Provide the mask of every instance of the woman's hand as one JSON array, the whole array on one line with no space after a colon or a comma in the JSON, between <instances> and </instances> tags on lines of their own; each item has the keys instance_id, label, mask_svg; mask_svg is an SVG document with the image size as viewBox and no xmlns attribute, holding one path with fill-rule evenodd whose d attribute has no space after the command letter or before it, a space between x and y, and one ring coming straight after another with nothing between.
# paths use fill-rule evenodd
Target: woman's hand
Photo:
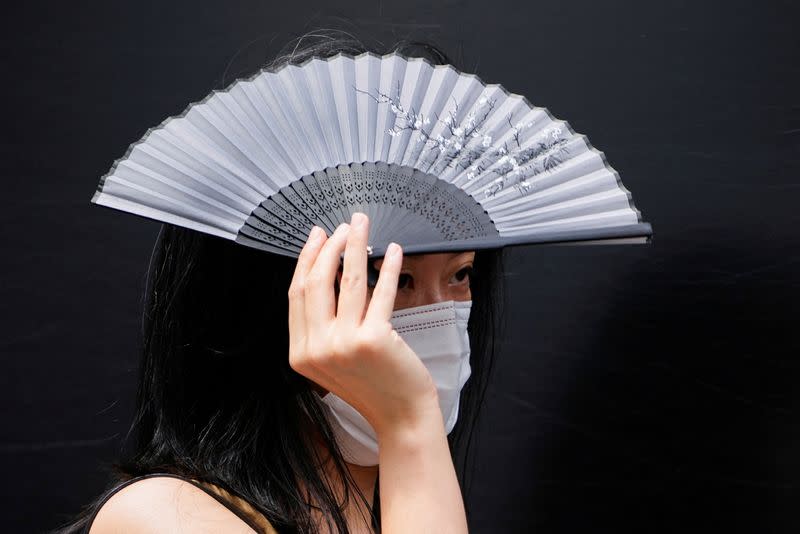
<instances>
[{"instance_id":1,"label":"woman's hand","mask_svg":"<svg viewBox=\"0 0 800 534\"><path fill-rule=\"evenodd\" d=\"M343 222L329 238L321 228L315 226L299 256L289 292L290 367L346 401L364 416L379 436L402 428L411 427L432 416L441 416L435 384L427 368L393 328L389 320L393 310L402 260L402 248L394 242L388 247L377 282L367 307L367 243L369 223L367 215L355 212L349 225ZM343 249L344 262L337 305L334 285Z\"/></svg>"},{"instance_id":2,"label":"woman's hand","mask_svg":"<svg viewBox=\"0 0 800 534\"><path fill-rule=\"evenodd\" d=\"M426 367L390 325L402 259L402 251L398 245L390 244L383 262L377 283L367 307L367 250L368 220L364 214L354 214L350 225L343 224L328 239L320 228L315 228L301 252L289 291L290 365L294 370L339 396L363 415L375 430L379 443L381 524L384 533L425 532L467 533L465 510L446 435L436 387ZM334 286L342 250L345 254L337 307Z\"/></svg>"}]
</instances>

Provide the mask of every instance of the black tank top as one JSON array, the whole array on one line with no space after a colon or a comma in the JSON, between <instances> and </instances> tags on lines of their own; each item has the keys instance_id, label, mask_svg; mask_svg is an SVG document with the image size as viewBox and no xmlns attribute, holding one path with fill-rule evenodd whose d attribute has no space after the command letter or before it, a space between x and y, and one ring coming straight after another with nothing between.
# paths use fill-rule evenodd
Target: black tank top
<instances>
[{"instance_id":1,"label":"black tank top","mask_svg":"<svg viewBox=\"0 0 800 534\"><path fill-rule=\"evenodd\" d=\"M235 514L256 532L264 532L264 526L258 524L250 517L241 510L210 489L192 479L171 473L152 473L135 477L123 482L109 490L95 507L93 512L83 530L83 534L89 534L90 528L100 509L113 495L129 485L143 479L155 477L167 477L176 478L188 482L202 490L215 499Z\"/></svg>"}]
</instances>

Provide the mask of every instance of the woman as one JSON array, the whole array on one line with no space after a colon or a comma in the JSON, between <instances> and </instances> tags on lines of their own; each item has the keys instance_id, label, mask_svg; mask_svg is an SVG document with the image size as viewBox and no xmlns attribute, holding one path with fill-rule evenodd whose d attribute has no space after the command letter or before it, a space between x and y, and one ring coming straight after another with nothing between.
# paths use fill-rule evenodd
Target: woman
<instances>
[{"instance_id":1,"label":"woman","mask_svg":"<svg viewBox=\"0 0 800 534\"><path fill-rule=\"evenodd\" d=\"M315 231L297 260L258 251L177 226L163 225L151 262L144 318L144 339L132 451L116 467L119 479L64 532L364 532L467 531L463 501L472 432L491 368L501 251L487 250L403 257L400 247L372 264L380 273L376 286L369 288L366 243L369 221L359 214L330 236ZM474 301L469 319L471 376L461 390L459 415L452 433L446 434L430 373L388 323L393 311L448 301ZM361 465L347 460L321 399L330 391L358 409L373 427L380 443L378 465ZM271 64L301 63L306 57L365 52L360 42L326 37L323 43L295 51ZM398 52L425 56L434 63L451 62L433 47L396 46Z\"/></svg>"}]
</instances>

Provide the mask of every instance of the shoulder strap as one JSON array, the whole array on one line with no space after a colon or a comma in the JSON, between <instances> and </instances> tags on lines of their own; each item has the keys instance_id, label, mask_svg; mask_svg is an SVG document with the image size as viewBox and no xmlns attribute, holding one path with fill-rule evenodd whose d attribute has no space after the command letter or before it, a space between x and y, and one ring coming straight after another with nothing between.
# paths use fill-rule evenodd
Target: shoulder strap
<instances>
[{"instance_id":1,"label":"shoulder strap","mask_svg":"<svg viewBox=\"0 0 800 534\"><path fill-rule=\"evenodd\" d=\"M256 532L262 532L263 526L254 522L252 518L239 509L235 507L223 497L210 489L190 478L171 473L162 472L164 473L152 473L134 477L115 486L108 491L94 508L93 512L84 527L83 534L89 534L90 529L99 511L106 502L115 494L129 485L141 480L154 477L168 477L180 479L190 483L203 491L212 497L235 514Z\"/></svg>"}]
</instances>

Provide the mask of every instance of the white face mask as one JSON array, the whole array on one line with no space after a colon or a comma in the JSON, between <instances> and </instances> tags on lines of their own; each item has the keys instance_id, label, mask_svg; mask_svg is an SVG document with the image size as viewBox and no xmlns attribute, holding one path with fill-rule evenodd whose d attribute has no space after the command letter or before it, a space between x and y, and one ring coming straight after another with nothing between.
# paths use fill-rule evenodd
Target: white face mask
<instances>
[{"instance_id":1,"label":"white face mask","mask_svg":"<svg viewBox=\"0 0 800 534\"><path fill-rule=\"evenodd\" d=\"M472 301L447 301L438 303L393 311L390 321L394 328L424 364L430 373L436 386L447 434L454 428L458 416L460 393L472 372L469 361L470 349L467 327ZM378 442L374 429L360 413L339 397L330 392L320 399L327 406L325 412L343 456L347 462L363 466L373 466L378 464Z\"/></svg>"}]
</instances>

